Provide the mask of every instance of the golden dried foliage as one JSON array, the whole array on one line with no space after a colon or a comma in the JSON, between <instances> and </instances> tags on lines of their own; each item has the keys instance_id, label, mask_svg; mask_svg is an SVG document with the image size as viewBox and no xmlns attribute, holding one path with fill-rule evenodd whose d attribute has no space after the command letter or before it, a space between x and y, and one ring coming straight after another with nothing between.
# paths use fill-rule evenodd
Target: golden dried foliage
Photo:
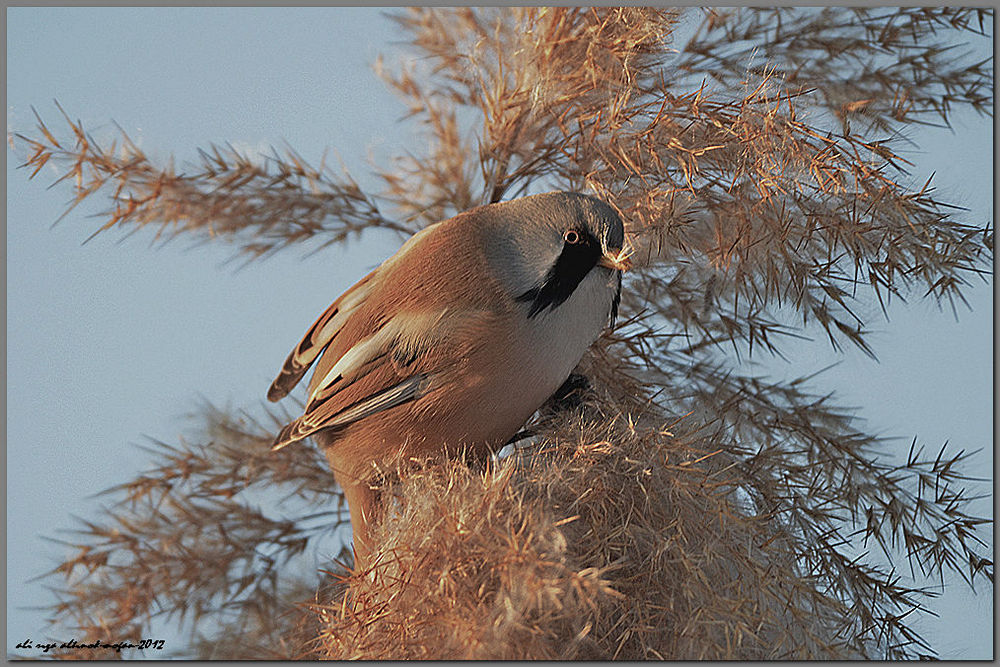
<instances>
[{"instance_id":1,"label":"golden dried foliage","mask_svg":"<svg viewBox=\"0 0 1000 667\"><path fill-rule=\"evenodd\" d=\"M30 153L26 164L33 177L49 162L68 166L64 174L56 181L71 180L75 195L63 218L84 200L100 191L108 192L113 206L100 214L107 220L94 234L116 227L158 225L157 236L193 232L203 239L220 239L237 244L242 252L252 258L264 256L298 242L322 237L321 247L340 242L367 229L381 227L405 233L412 231L380 216L376 205L348 175L336 179L325 165L312 167L290 147L260 162L230 146L214 146L199 151L200 161L179 174L172 162L164 167L156 166L125 132L108 146L102 146L78 121L74 121L59 107L75 140L73 144L58 141L36 112L38 138L15 134Z\"/></svg>"},{"instance_id":2,"label":"golden dried foliage","mask_svg":"<svg viewBox=\"0 0 1000 667\"><path fill-rule=\"evenodd\" d=\"M548 425L545 440L478 472L460 462L416 467L401 474L401 481L385 490L395 500L377 532L381 560L367 572L353 574L347 581L351 594L337 605L316 608L327 625L316 648L317 656L359 659L717 659L832 658L862 655L851 643L858 638L841 603L818 592L812 580L779 574L796 571L794 540L764 513L748 512L740 498L733 460L702 434L675 435L647 424L637 427L622 415L605 414L593 402L589 410Z\"/></svg>"},{"instance_id":3,"label":"golden dried foliage","mask_svg":"<svg viewBox=\"0 0 1000 667\"><path fill-rule=\"evenodd\" d=\"M904 585L894 573L853 555L859 537L879 543L890 561L896 558L890 546L903 545L912 564L926 573L936 568L924 549L936 536L913 532L914 526L953 524L955 531L934 547L949 553L983 521L958 512L959 495L947 490L966 479L955 470L964 455L925 460L912 450L904 465L869 464L868 474L884 487L859 500L855 484L821 489L815 471L825 453L797 452L810 462L765 448L748 457L759 436L735 443L722 422L699 423L687 416L663 424L656 409L615 395L618 388L589 390L582 408L543 412L531 429L542 437L481 469L456 460L448 463L416 461L385 476L381 489L387 509L378 518L373 541L379 545L374 564L364 572L332 574L338 585L312 606L325 628L306 656L337 659L671 659L730 660L900 658L931 650L904 620L911 610L921 609L926 591ZM850 512L839 508L879 501L885 513L872 510L850 522L865 525L852 535L841 532ZM859 459L872 454L866 436L851 432ZM812 399L813 414L825 414L820 397L798 396L800 405ZM759 414L793 428L789 415ZM939 491L933 501L920 499L933 487ZM941 571L963 567L955 562L936 566ZM788 469L773 477L766 470L783 465Z\"/></svg>"},{"instance_id":4,"label":"golden dried foliage","mask_svg":"<svg viewBox=\"0 0 1000 667\"><path fill-rule=\"evenodd\" d=\"M274 429L214 411L208 415L203 447L160 448L157 468L118 490L125 498L99 522L86 522L75 556L58 569L68 577L56 615L97 635L108 627L125 630L161 614L214 619L229 636L284 637L288 655L302 655L310 621L324 627L312 650L326 657L656 658L913 657L933 652L908 624L929 598L920 581L962 575L970 584L993 575L981 518L968 514L962 453L926 456L915 441L905 461L893 461L885 440L856 429L850 412L807 390L811 378L776 384L737 372L732 360L761 349L780 355L786 338L805 336L818 326L836 349L846 342L873 356L859 304L921 294L956 303L972 277L989 274L993 231L955 218L958 208L938 200L929 182L912 188L898 145L912 124L947 123L956 107L992 113L992 65L955 46L992 30L992 10L935 7L701 10L699 29L687 43L672 45L679 11L644 8L411 9L395 16L416 59L376 69L401 98L426 145L375 171L376 188L307 164L291 150L258 164L230 149L210 149L186 175L155 165L122 134L122 147L100 148L77 122L69 122L76 143L60 142L40 119L35 136L16 135L33 175L49 162L64 166L78 203L100 191L111 195L105 228L137 229L147 224L233 243L252 258L305 242L322 247L373 227L406 233L478 204L550 189L590 190L621 210L636 251L617 326L597 343L581 367L598 390L584 412L538 422L543 444L478 473L455 463L407 471L386 490L399 498L382 527L386 561L372 576L348 581L356 606L336 606L344 585L313 595L314 618L292 605L313 580L301 557L321 547L313 513L337 505L320 457L313 449L272 456L261 449ZM249 645L221 649L229 658L254 655ZM681 416L682 437L662 433Z\"/></svg>"},{"instance_id":5,"label":"golden dried foliage","mask_svg":"<svg viewBox=\"0 0 1000 667\"><path fill-rule=\"evenodd\" d=\"M65 585L56 591L59 601L52 609L53 619L78 631L81 643L140 637L154 616L181 624L198 622L208 615L215 624L243 628L238 635L221 634L193 643L193 654L205 657L290 659L299 653L304 640L295 636L306 625L301 614L288 609L287 599L307 601L316 588L294 574L304 553L348 522L346 504L331 479L325 460L311 449L300 448L288 456L276 457L270 450L274 432L291 416L275 413L264 424L248 415L234 415L206 403L197 418L196 435L205 444L152 442L148 450L158 464L147 472L101 494L116 497L99 521L81 520L73 541L55 540L72 548L72 555L49 574L65 576ZM56 650L55 658L82 658L86 652ZM276 516L275 509L288 508L289 518ZM173 657L191 656L181 651Z\"/></svg>"}]
</instances>

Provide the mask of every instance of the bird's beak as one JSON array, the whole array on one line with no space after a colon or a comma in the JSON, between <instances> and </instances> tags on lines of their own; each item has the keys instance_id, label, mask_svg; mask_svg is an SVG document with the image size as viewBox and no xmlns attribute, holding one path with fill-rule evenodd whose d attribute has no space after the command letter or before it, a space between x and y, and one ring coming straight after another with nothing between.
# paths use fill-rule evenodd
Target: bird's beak
<instances>
[{"instance_id":1,"label":"bird's beak","mask_svg":"<svg viewBox=\"0 0 1000 667\"><path fill-rule=\"evenodd\" d=\"M606 252L600 257L597 263L600 266L624 272L628 271L632 267L631 258L631 253L627 248L623 248L615 253Z\"/></svg>"}]
</instances>

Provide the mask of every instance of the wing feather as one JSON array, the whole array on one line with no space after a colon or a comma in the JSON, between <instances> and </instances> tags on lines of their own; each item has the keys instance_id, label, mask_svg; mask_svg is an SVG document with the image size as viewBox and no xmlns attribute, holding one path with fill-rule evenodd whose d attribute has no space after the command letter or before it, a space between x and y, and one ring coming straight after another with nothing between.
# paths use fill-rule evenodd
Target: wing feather
<instances>
[{"instance_id":1,"label":"wing feather","mask_svg":"<svg viewBox=\"0 0 1000 667\"><path fill-rule=\"evenodd\" d=\"M318 356L331 342L353 312L358 309L372 288L372 279L377 269L349 289L324 311L308 330L301 341L288 355L279 374L270 386L267 396L270 401L277 401L285 397L298 383Z\"/></svg>"},{"instance_id":2,"label":"wing feather","mask_svg":"<svg viewBox=\"0 0 1000 667\"><path fill-rule=\"evenodd\" d=\"M505 293L484 263L475 219L464 214L429 227L412 237L397 253L334 304L314 324L289 359L268 396L282 397L298 382L310 365L316 366L309 384L309 396L304 414L287 425L274 441L275 450L325 429L339 430L362 420L434 393L438 388L452 385L457 368L482 345L487 333L502 328L498 320L512 315L497 304L504 304Z\"/></svg>"},{"instance_id":3,"label":"wing feather","mask_svg":"<svg viewBox=\"0 0 1000 667\"><path fill-rule=\"evenodd\" d=\"M325 408L325 402L321 403L315 408L287 425L277 437L272 446L272 450L279 450L285 446L323 429L343 427L372 415L417 399L425 394L430 383L430 376L426 374L419 374L407 378L401 382L357 402L349 407L338 412Z\"/></svg>"},{"instance_id":4,"label":"wing feather","mask_svg":"<svg viewBox=\"0 0 1000 667\"><path fill-rule=\"evenodd\" d=\"M442 370L441 355L433 352L430 348L440 348L441 340L437 333L444 315L416 317L401 312L368 337L355 342L353 346L336 357L339 350L328 350L325 354L330 357L318 366L305 412L277 437L272 448L277 449L324 429L343 427L372 415L419 398L428 392L433 378Z\"/></svg>"}]
</instances>

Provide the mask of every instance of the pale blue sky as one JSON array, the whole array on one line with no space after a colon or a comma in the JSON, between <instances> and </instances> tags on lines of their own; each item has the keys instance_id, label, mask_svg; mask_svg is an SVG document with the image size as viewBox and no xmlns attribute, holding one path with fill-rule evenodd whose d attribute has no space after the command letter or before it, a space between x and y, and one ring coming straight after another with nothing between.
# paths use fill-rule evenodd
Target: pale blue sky
<instances>
[{"instance_id":1,"label":"pale blue sky","mask_svg":"<svg viewBox=\"0 0 1000 667\"><path fill-rule=\"evenodd\" d=\"M194 247L186 237L161 248L150 248L151 234L106 233L81 246L99 220L85 217L101 206L82 207L51 229L71 194L66 188L45 189L55 174L44 172L32 182L7 150L8 651L22 638L42 636L44 613L25 609L51 600L41 583L26 581L53 566L63 551L40 538L74 526L70 515L92 516L99 503L88 495L124 480L148 466L148 456L133 445L148 435L171 443L185 431L184 414L195 409L199 395L221 405L251 406L260 401L281 361L309 323L337 294L395 250L401 240L384 233L303 259L304 251L290 250L239 271L224 263L233 249L220 243ZM400 35L379 9L8 8L7 130L31 131L33 104L53 129L65 132L52 98L99 136L110 136L116 120L151 156L193 160L197 148L228 141L248 149L288 143L316 163L326 147L334 148L364 186L366 155L385 156L412 139L412 127L397 122L405 110L374 76L370 66L378 52L392 51ZM891 311L891 323L874 320L879 365L852 351L838 357L821 345L795 346L790 364L768 362L765 368L778 375L801 376L842 357L843 363L815 381L817 391L837 390L843 404L859 406L870 430L902 436L901 447L915 434L932 449L947 439L957 447L984 448L973 473L992 478L992 292L985 284L968 292L973 312L962 312L959 323L927 301ZM938 190L946 200L967 204L971 222L988 222L992 209L992 121L962 113L954 130L912 132L922 151L913 155L915 184L936 170ZM973 597L955 588L938 605L943 617L919 623L944 658L992 656L992 590ZM979 506L989 513L990 498Z\"/></svg>"}]
</instances>

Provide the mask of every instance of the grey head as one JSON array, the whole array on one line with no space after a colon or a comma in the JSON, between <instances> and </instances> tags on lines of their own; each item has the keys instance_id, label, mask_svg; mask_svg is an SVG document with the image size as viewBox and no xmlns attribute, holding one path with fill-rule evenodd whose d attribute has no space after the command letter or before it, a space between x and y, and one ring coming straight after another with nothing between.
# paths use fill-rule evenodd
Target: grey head
<instances>
[{"instance_id":1,"label":"grey head","mask_svg":"<svg viewBox=\"0 0 1000 667\"><path fill-rule=\"evenodd\" d=\"M594 197L572 192L551 192L496 204L482 208L481 224L492 228L486 235L486 254L496 270L510 287L512 296L527 305L526 316L533 318L544 312L556 309L571 297L588 276L600 278L612 296L611 319L615 316L620 295L622 263L613 261L621 252L624 240L622 219L610 205Z\"/></svg>"}]
</instances>

